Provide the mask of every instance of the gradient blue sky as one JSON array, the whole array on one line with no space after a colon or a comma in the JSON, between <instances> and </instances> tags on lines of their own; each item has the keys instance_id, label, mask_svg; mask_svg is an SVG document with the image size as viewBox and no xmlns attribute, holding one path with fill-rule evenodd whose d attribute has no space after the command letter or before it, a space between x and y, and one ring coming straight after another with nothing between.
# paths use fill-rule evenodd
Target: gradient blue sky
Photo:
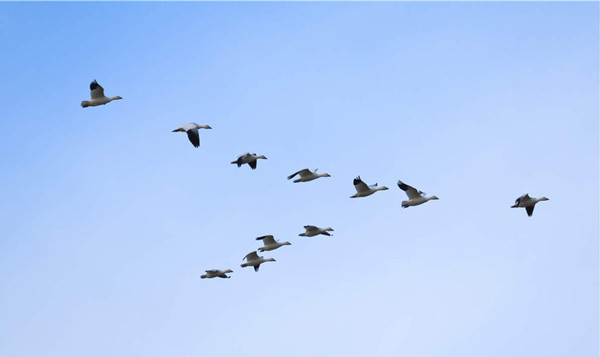
<instances>
[{"instance_id":1,"label":"gradient blue sky","mask_svg":"<svg viewBox=\"0 0 600 357\"><path fill-rule=\"evenodd\" d=\"M0 132L0 355L5 356L334 356L598 356L599 116L599 3L1 3L0 8ZM243 256L260 245L253 238L267 233L294 244L263 255L277 259L257 272L239 267ZM78 104L89 96L88 84L95 77L110 95L121 95L125 100L83 110ZM400 179L441 199L403 211L404 195L394 183ZM366 182L389 186L391 190L354 201L352 179L359 173ZM170 130L190 121L214 127L201 133L201 147L195 150L184 135ZM285 176L305 167L317 168L333 176L306 184L292 184ZM517 196L526 193L548 197L529 219L523 209L509 209ZM256 171L228 164L246 150L267 155ZM304 224L334 227L335 237L298 238ZM232 279L199 280L204 269L233 268Z\"/></svg>"}]
</instances>

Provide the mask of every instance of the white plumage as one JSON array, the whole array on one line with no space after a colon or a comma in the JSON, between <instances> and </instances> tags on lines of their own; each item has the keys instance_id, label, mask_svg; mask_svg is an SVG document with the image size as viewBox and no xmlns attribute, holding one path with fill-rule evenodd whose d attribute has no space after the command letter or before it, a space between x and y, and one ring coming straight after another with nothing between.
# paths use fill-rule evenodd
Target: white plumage
<instances>
[{"instance_id":1,"label":"white plumage","mask_svg":"<svg viewBox=\"0 0 600 357\"><path fill-rule=\"evenodd\" d=\"M174 130L171 132L186 132L189 140L196 148L200 146L200 142L198 129L213 129L207 125L199 125L195 123L189 123L185 124Z\"/></svg>"},{"instance_id":2,"label":"white plumage","mask_svg":"<svg viewBox=\"0 0 600 357\"><path fill-rule=\"evenodd\" d=\"M549 199L545 197L537 198L532 198L527 194L525 194L516 199L515 203L511 208L525 207L528 216L532 216L535 205L539 202L549 200Z\"/></svg>"},{"instance_id":3,"label":"white plumage","mask_svg":"<svg viewBox=\"0 0 600 357\"><path fill-rule=\"evenodd\" d=\"M243 258L246 259L246 263L241 264L241 267L253 266L256 273L259 269L259 268L262 263L272 261L276 261L275 259L271 258L265 259L262 257L258 256L257 252L255 251L249 253Z\"/></svg>"},{"instance_id":4,"label":"white plumage","mask_svg":"<svg viewBox=\"0 0 600 357\"><path fill-rule=\"evenodd\" d=\"M401 190L405 191L409 199L406 201L402 201L402 207L405 208L412 206L416 206L424 203L430 200L436 200L440 199L437 196L425 197L423 192L418 190L413 187L406 184L399 180L397 184Z\"/></svg>"},{"instance_id":5,"label":"white plumage","mask_svg":"<svg viewBox=\"0 0 600 357\"><path fill-rule=\"evenodd\" d=\"M304 225L305 231L306 232L299 234L299 236L312 237L320 234L328 236L331 236L331 234L327 232L331 231L335 231L330 227L324 228L320 228L316 226L310 225L306 225L305 227Z\"/></svg>"},{"instance_id":6,"label":"white plumage","mask_svg":"<svg viewBox=\"0 0 600 357\"><path fill-rule=\"evenodd\" d=\"M101 87L95 79L90 85L91 99L87 101L82 101L81 104L82 107L85 108L89 106L97 106L106 104L114 100L123 99L119 96L107 97L104 94L104 90L102 86Z\"/></svg>"},{"instance_id":7,"label":"white plumage","mask_svg":"<svg viewBox=\"0 0 600 357\"><path fill-rule=\"evenodd\" d=\"M297 179L293 181L294 183L311 181L321 177L332 177L327 173L319 174L315 173L318 171L317 170L316 168L314 172L308 169L303 169L287 177L289 181L289 179L291 179L297 175L301 176Z\"/></svg>"},{"instance_id":8,"label":"white plumage","mask_svg":"<svg viewBox=\"0 0 600 357\"><path fill-rule=\"evenodd\" d=\"M378 187L377 188L377 184L376 184L369 186L362 181L360 177L361 176L357 176L353 181L354 186L357 192L353 195L349 197L351 198L364 197L369 196L378 191L383 190L388 190L388 188L384 186Z\"/></svg>"}]
</instances>

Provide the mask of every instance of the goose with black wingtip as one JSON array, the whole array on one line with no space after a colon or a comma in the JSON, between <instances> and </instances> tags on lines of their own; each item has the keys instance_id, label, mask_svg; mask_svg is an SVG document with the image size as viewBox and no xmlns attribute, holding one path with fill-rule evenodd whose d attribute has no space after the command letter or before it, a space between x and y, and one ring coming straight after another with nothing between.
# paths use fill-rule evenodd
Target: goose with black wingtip
<instances>
[{"instance_id":1,"label":"goose with black wingtip","mask_svg":"<svg viewBox=\"0 0 600 357\"><path fill-rule=\"evenodd\" d=\"M260 265L265 262L276 261L275 259L271 258L264 259L263 257L258 256L257 251L254 251L249 253L243 258L247 260L245 261L247 262L241 264L242 269L244 267L253 266L256 273L257 272L258 272Z\"/></svg>"},{"instance_id":2,"label":"goose with black wingtip","mask_svg":"<svg viewBox=\"0 0 600 357\"><path fill-rule=\"evenodd\" d=\"M213 129L208 125L200 125L196 123L189 123L185 124L174 130L171 132L186 132L189 140L192 144L196 148L200 146L200 141L198 129Z\"/></svg>"},{"instance_id":3,"label":"goose with black wingtip","mask_svg":"<svg viewBox=\"0 0 600 357\"><path fill-rule=\"evenodd\" d=\"M385 186L378 187L377 183L373 185L368 186L367 184L363 182L359 175L353 181L354 186L357 192L349 198L367 197L378 191L385 190L389 189Z\"/></svg>"},{"instance_id":4,"label":"goose with black wingtip","mask_svg":"<svg viewBox=\"0 0 600 357\"><path fill-rule=\"evenodd\" d=\"M412 206L416 206L422 204L431 200L436 200L440 199L436 196L425 197L425 193L416 189L411 186L406 184L399 180L397 183L400 189L404 191L407 195L409 199L406 201L402 201L402 207L405 208Z\"/></svg>"},{"instance_id":5,"label":"goose with black wingtip","mask_svg":"<svg viewBox=\"0 0 600 357\"><path fill-rule=\"evenodd\" d=\"M95 106L104 105L114 100L119 100L124 98L119 96L107 97L104 95L104 91L103 87L99 85L95 78L94 81L90 83L91 100L81 101L81 106L84 108L91 106Z\"/></svg>"},{"instance_id":6,"label":"goose with black wingtip","mask_svg":"<svg viewBox=\"0 0 600 357\"><path fill-rule=\"evenodd\" d=\"M257 237L256 240L262 240L264 245L264 246L259 248L258 251L261 252L274 250L282 246L287 245L291 245L291 243L286 241L281 243L275 240L273 235L267 235L265 236Z\"/></svg>"},{"instance_id":7,"label":"goose with black wingtip","mask_svg":"<svg viewBox=\"0 0 600 357\"><path fill-rule=\"evenodd\" d=\"M523 195L516 199L515 204L510 208L525 208L528 216L532 216L534 209L535 205L539 202L544 201L550 200L549 199L545 197L537 198L531 198L527 193Z\"/></svg>"}]
</instances>

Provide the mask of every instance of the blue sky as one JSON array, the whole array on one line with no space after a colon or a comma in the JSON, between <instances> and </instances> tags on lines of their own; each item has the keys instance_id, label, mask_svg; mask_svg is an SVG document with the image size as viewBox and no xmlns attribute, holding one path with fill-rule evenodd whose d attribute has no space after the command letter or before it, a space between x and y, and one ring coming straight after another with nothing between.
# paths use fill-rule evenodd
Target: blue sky
<instances>
[{"instance_id":1,"label":"blue sky","mask_svg":"<svg viewBox=\"0 0 600 357\"><path fill-rule=\"evenodd\" d=\"M0 355L7 356L253 356L566 356L598 356L598 184L599 12L597 3L432 3L0 3L0 104L2 108L0 158ZM245 254L260 246L253 238L268 234L293 244L263 255L277 259L257 272L239 267ZM89 96L88 83L96 78L108 94L125 98L105 106L82 109L78 104ZM399 179L441 199L403 210L404 195L394 183ZM183 134L170 131L187 122L212 125L213 130L201 132L201 148L194 149ZM352 200L354 176L391 188L367 198ZM509 206L525 192L551 199L538 205L532 218ZM294 185L285 176L305 167L320 169L333 177ZM246 150L268 156L255 171L228 164ZM305 224L334 227L334 237L298 238ZM231 280L199 280L204 269L234 269Z\"/></svg>"}]
</instances>

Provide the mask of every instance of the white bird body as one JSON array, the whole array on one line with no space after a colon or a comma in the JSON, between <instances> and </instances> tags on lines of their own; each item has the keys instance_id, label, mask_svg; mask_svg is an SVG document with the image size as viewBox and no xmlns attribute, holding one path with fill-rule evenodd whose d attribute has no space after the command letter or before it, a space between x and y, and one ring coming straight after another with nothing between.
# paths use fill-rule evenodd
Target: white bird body
<instances>
[{"instance_id":1,"label":"white bird body","mask_svg":"<svg viewBox=\"0 0 600 357\"><path fill-rule=\"evenodd\" d=\"M90 83L91 99L87 101L82 101L81 104L82 107L85 108L89 106L97 106L106 104L114 100L123 99L119 96L107 97L104 94L104 89L98 84L96 80Z\"/></svg>"},{"instance_id":2,"label":"white bird body","mask_svg":"<svg viewBox=\"0 0 600 357\"><path fill-rule=\"evenodd\" d=\"M329 174L325 173L321 174L317 174L317 168L313 173L311 170L307 169L303 169L287 177L289 181L289 179L291 179L297 175L301 176L297 179L293 181L294 183L311 181L321 177L331 177Z\"/></svg>"},{"instance_id":3,"label":"white bird body","mask_svg":"<svg viewBox=\"0 0 600 357\"><path fill-rule=\"evenodd\" d=\"M256 240L263 240L264 246L259 248L258 251L261 252L274 250L282 246L287 245L291 245L291 243L287 242L288 241L281 243L276 241L272 235L266 235L268 236L264 236L256 238Z\"/></svg>"},{"instance_id":4,"label":"white bird body","mask_svg":"<svg viewBox=\"0 0 600 357\"><path fill-rule=\"evenodd\" d=\"M357 193L349 197L351 198L364 197L365 197L369 196L378 191L384 190L388 190L388 188L384 186L378 187L377 188L377 184L376 184L369 186L362 181L359 175L358 177L353 180L353 183L357 192Z\"/></svg>"},{"instance_id":5,"label":"white bird body","mask_svg":"<svg viewBox=\"0 0 600 357\"><path fill-rule=\"evenodd\" d=\"M208 125L199 125L195 123L187 123L189 124L185 124L174 130L171 132L186 132L188 136L188 138L195 148L200 146L200 141L199 136L198 129L213 129Z\"/></svg>"},{"instance_id":6,"label":"white bird body","mask_svg":"<svg viewBox=\"0 0 600 357\"><path fill-rule=\"evenodd\" d=\"M526 208L526 213L527 211L528 216L532 216L535 205L539 202L549 200L549 199L545 197L537 198L532 198L527 194L525 194L516 199L515 204L510 208L516 208L521 207Z\"/></svg>"},{"instance_id":7,"label":"white bird body","mask_svg":"<svg viewBox=\"0 0 600 357\"><path fill-rule=\"evenodd\" d=\"M236 161L232 161L231 164L237 164L238 168L244 164L248 164L253 170L256 169L258 159L266 159L268 158L263 155L257 155L256 153L252 154L248 153L243 153L245 154L240 155Z\"/></svg>"},{"instance_id":8,"label":"white bird body","mask_svg":"<svg viewBox=\"0 0 600 357\"><path fill-rule=\"evenodd\" d=\"M299 236L312 237L320 234L324 235L331 236L331 234L327 232L331 231L335 231L330 227L324 228L320 228L315 226L309 225L304 226L304 227L306 231L303 233L299 234Z\"/></svg>"},{"instance_id":9,"label":"white bird body","mask_svg":"<svg viewBox=\"0 0 600 357\"><path fill-rule=\"evenodd\" d=\"M229 269L225 270L220 270L214 269L212 270L205 270L206 274L202 275L201 277L202 279L209 278L213 278L217 277L222 278L230 278L230 276L225 275L228 273L232 273L233 271Z\"/></svg>"},{"instance_id":10,"label":"white bird body","mask_svg":"<svg viewBox=\"0 0 600 357\"><path fill-rule=\"evenodd\" d=\"M405 208L412 206L416 206L422 204L431 200L436 200L440 199L437 196L425 197L423 192L418 190L413 187L406 184L399 180L398 183L399 188L403 190L407 195L409 199L406 201L402 201L402 207Z\"/></svg>"},{"instance_id":11,"label":"white bird body","mask_svg":"<svg viewBox=\"0 0 600 357\"><path fill-rule=\"evenodd\" d=\"M256 273L259 269L259 268L262 263L272 261L276 261L275 259L271 258L265 259L262 257L258 256L257 252L255 251L249 253L243 258L246 259L246 263L241 264L241 267L253 266Z\"/></svg>"}]
</instances>

